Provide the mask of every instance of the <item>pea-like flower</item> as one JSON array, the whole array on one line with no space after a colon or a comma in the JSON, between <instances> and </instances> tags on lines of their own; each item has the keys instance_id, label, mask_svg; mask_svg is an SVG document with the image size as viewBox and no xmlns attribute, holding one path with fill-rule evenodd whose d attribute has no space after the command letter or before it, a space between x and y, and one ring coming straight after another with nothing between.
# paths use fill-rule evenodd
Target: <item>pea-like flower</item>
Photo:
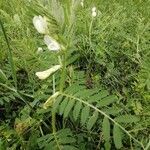
<instances>
[{"instance_id":1,"label":"pea-like flower","mask_svg":"<svg viewBox=\"0 0 150 150\"><path fill-rule=\"evenodd\" d=\"M60 49L61 48L59 43L54 39L48 35L45 35L44 38L44 42L47 46L49 50L54 51L59 51Z\"/></svg>"},{"instance_id":2,"label":"pea-like flower","mask_svg":"<svg viewBox=\"0 0 150 150\"><path fill-rule=\"evenodd\" d=\"M92 12L92 17L96 17L97 15L97 13L96 12Z\"/></svg>"},{"instance_id":3,"label":"pea-like flower","mask_svg":"<svg viewBox=\"0 0 150 150\"><path fill-rule=\"evenodd\" d=\"M57 97L60 95L60 92L58 92L54 93L52 96L51 95L45 103L44 102L43 108L46 109L52 105Z\"/></svg>"},{"instance_id":4,"label":"pea-like flower","mask_svg":"<svg viewBox=\"0 0 150 150\"><path fill-rule=\"evenodd\" d=\"M93 7L92 10L92 17L96 17L97 16L96 7Z\"/></svg>"},{"instance_id":5,"label":"pea-like flower","mask_svg":"<svg viewBox=\"0 0 150 150\"><path fill-rule=\"evenodd\" d=\"M46 18L41 16L35 16L33 19L33 23L35 28L36 28L38 32L42 34L46 34L48 32L48 28Z\"/></svg>"},{"instance_id":6,"label":"pea-like flower","mask_svg":"<svg viewBox=\"0 0 150 150\"><path fill-rule=\"evenodd\" d=\"M96 7L93 7L92 10L92 12L95 12L96 11Z\"/></svg>"},{"instance_id":7,"label":"pea-like flower","mask_svg":"<svg viewBox=\"0 0 150 150\"><path fill-rule=\"evenodd\" d=\"M47 78L61 68L61 65L56 65L51 68L47 70L39 72L36 72L36 77L37 75L39 79L43 80Z\"/></svg>"}]
</instances>

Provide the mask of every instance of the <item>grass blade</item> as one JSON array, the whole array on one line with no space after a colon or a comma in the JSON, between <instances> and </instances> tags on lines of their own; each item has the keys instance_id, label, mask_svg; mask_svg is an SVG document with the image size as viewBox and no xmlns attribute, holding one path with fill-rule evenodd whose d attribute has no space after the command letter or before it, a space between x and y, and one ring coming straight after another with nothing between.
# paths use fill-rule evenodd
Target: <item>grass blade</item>
<instances>
[{"instance_id":1,"label":"grass blade","mask_svg":"<svg viewBox=\"0 0 150 150\"><path fill-rule=\"evenodd\" d=\"M2 30L2 31L4 35L5 40L8 47L8 58L11 68L12 75L14 84L16 89L17 89L17 81L16 72L14 64L13 57L9 42L4 28L2 21L0 19L0 23Z\"/></svg>"}]
</instances>

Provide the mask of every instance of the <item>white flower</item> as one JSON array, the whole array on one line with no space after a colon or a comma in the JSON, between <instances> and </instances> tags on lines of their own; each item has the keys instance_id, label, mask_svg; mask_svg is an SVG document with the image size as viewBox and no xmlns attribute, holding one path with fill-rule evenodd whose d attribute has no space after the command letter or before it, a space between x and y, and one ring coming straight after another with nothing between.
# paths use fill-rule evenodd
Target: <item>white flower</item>
<instances>
[{"instance_id":1,"label":"white flower","mask_svg":"<svg viewBox=\"0 0 150 150\"><path fill-rule=\"evenodd\" d=\"M84 1L82 0L81 1L80 3L83 8L84 6Z\"/></svg>"},{"instance_id":2,"label":"white flower","mask_svg":"<svg viewBox=\"0 0 150 150\"><path fill-rule=\"evenodd\" d=\"M40 72L36 72L36 77L37 75L39 79L43 80L47 78L52 74L61 68L61 65L56 65L51 68L47 70Z\"/></svg>"},{"instance_id":3,"label":"white flower","mask_svg":"<svg viewBox=\"0 0 150 150\"><path fill-rule=\"evenodd\" d=\"M33 23L35 28L36 28L38 32L42 34L46 34L48 30L46 19L45 17L39 16L35 16L33 19Z\"/></svg>"},{"instance_id":4,"label":"white flower","mask_svg":"<svg viewBox=\"0 0 150 150\"><path fill-rule=\"evenodd\" d=\"M42 53L40 52L44 52L43 51L42 47L38 47L37 54Z\"/></svg>"},{"instance_id":5,"label":"white flower","mask_svg":"<svg viewBox=\"0 0 150 150\"><path fill-rule=\"evenodd\" d=\"M93 7L92 10L92 17L96 17L97 15L96 9L97 11L96 7Z\"/></svg>"},{"instance_id":6,"label":"white flower","mask_svg":"<svg viewBox=\"0 0 150 150\"><path fill-rule=\"evenodd\" d=\"M92 12L95 12L96 11L96 7L93 7L92 10Z\"/></svg>"},{"instance_id":7,"label":"white flower","mask_svg":"<svg viewBox=\"0 0 150 150\"><path fill-rule=\"evenodd\" d=\"M96 11L93 11L92 13L92 17L96 17L97 15Z\"/></svg>"},{"instance_id":8,"label":"white flower","mask_svg":"<svg viewBox=\"0 0 150 150\"><path fill-rule=\"evenodd\" d=\"M47 46L49 50L56 51L60 50L60 46L58 42L49 36L47 35L44 36L44 41Z\"/></svg>"}]
</instances>

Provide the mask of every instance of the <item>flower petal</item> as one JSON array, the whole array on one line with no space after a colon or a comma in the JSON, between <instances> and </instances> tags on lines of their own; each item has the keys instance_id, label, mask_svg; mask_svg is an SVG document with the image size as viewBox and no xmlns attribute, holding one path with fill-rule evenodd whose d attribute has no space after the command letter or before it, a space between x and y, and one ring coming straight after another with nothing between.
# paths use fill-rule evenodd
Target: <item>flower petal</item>
<instances>
[{"instance_id":1,"label":"flower petal","mask_svg":"<svg viewBox=\"0 0 150 150\"><path fill-rule=\"evenodd\" d=\"M96 7L93 7L92 10L92 12L95 12L96 11Z\"/></svg>"},{"instance_id":2,"label":"flower petal","mask_svg":"<svg viewBox=\"0 0 150 150\"><path fill-rule=\"evenodd\" d=\"M97 15L97 14L94 10L92 13L92 17L96 17Z\"/></svg>"},{"instance_id":3,"label":"flower petal","mask_svg":"<svg viewBox=\"0 0 150 150\"><path fill-rule=\"evenodd\" d=\"M38 32L42 34L46 34L48 29L46 19L44 17L40 16L35 16L33 19L33 23L35 28L36 28Z\"/></svg>"},{"instance_id":4,"label":"flower petal","mask_svg":"<svg viewBox=\"0 0 150 150\"><path fill-rule=\"evenodd\" d=\"M48 49L54 51L58 51L60 48L60 46L56 43L52 43L48 45Z\"/></svg>"},{"instance_id":5,"label":"flower petal","mask_svg":"<svg viewBox=\"0 0 150 150\"><path fill-rule=\"evenodd\" d=\"M58 42L56 41L51 37L47 35L45 35L44 38L44 42L48 47L49 50L56 51L60 50L60 46Z\"/></svg>"}]
</instances>

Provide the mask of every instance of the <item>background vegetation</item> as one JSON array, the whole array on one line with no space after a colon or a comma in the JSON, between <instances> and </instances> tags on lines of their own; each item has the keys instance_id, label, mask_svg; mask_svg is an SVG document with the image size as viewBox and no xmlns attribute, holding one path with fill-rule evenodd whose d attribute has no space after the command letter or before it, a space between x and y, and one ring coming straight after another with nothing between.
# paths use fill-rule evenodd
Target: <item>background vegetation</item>
<instances>
[{"instance_id":1,"label":"background vegetation","mask_svg":"<svg viewBox=\"0 0 150 150\"><path fill-rule=\"evenodd\" d=\"M0 34L0 150L28 150L32 149L37 150L58 150L75 150L73 149L85 150L122 149L120 150L133 149L138 150L143 149L147 150L150 149L150 51L150 24L149 20L150 16L150 1L133 0L85 0L82 7L79 0L0 0L0 19L1 23ZM47 16L50 35L65 47L65 52L61 52L55 53L48 50L43 41L43 36L36 31L33 25L32 20L35 15ZM39 80L35 75L36 71L44 70L49 68L58 63L57 56L63 57L63 68L52 76L45 80ZM91 15L91 10L94 5L97 9L97 16L93 18ZM46 110L42 107L49 97L51 101ZM59 95L51 100L51 96L57 91L59 91ZM43 47L43 52L37 53L38 47Z\"/></svg>"}]
</instances>

